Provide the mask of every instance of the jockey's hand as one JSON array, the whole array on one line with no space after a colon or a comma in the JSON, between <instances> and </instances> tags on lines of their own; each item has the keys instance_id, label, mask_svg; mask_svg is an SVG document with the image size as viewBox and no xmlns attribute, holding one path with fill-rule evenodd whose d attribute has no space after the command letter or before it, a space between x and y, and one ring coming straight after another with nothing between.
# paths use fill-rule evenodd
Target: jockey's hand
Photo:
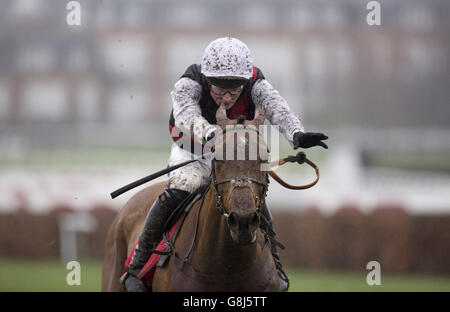
<instances>
[{"instance_id":1,"label":"jockey's hand","mask_svg":"<svg viewBox=\"0 0 450 312\"><path fill-rule=\"evenodd\" d=\"M294 133L293 142L294 146L294 150L300 147L303 148L309 148L315 146L321 146L326 149L328 149L328 146L321 140L325 140L329 137L322 133L316 133L308 132L304 133L299 131L299 132Z\"/></svg>"},{"instance_id":2,"label":"jockey's hand","mask_svg":"<svg viewBox=\"0 0 450 312\"><path fill-rule=\"evenodd\" d=\"M216 132L219 129L215 128L206 133L204 138L203 139L203 143L204 145L207 141L210 144L214 144L216 137Z\"/></svg>"},{"instance_id":3,"label":"jockey's hand","mask_svg":"<svg viewBox=\"0 0 450 312\"><path fill-rule=\"evenodd\" d=\"M214 141L215 136L215 132L214 131L210 133L205 139L206 143L207 142L213 143L215 140Z\"/></svg>"}]
</instances>

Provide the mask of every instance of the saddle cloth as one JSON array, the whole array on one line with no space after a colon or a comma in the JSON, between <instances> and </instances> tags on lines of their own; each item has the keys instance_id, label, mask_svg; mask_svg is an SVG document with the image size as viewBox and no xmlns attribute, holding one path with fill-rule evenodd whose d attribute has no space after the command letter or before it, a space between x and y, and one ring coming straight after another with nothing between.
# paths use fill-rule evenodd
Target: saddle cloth
<instances>
[{"instance_id":1,"label":"saddle cloth","mask_svg":"<svg viewBox=\"0 0 450 312\"><path fill-rule=\"evenodd\" d=\"M164 227L166 230L164 231L169 239L174 242L178 233L177 229L183 222L187 214L192 206L198 198L198 196L203 197L207 192L209 188L209 184L200 187L192 193L176 208L174 213L172 214ZM157 266L163 267L170 255L163 255L152 253L149 259L140 272L139 277L148 284L152 283L154 273ZM136 242L132 251L125 262L124 267L125 271L128 268L135 251L138 242ZM155 250L162 251L167 251L168 247L165 240L162 239Z\"/></svg>"},{"instance_id":2,"label":"saddle cloth","mask_svg":"<svg viewBox=\"0 0 450 312\"><path fill-rule=\"evenodd\" d=\"M154 273L158 262L161 258L161 255L159 254L152 253L149 259L141 270L140 275L141 279L149 284L153 283L152 282ZM181 220L179 219L171 228L168 233L168 237L172 239L176 229ZM130 263L135 250L138 243L137 241L131 253L127 259L125 263L125 270L127 269ZM165 251L166 247L166 243L164 239L162 239L155 250L161 251ZM164 265L165 261L161 262L160 266ZM166 256L162 259L166 260L168 257Z\"/></svg>"}]
</instances>

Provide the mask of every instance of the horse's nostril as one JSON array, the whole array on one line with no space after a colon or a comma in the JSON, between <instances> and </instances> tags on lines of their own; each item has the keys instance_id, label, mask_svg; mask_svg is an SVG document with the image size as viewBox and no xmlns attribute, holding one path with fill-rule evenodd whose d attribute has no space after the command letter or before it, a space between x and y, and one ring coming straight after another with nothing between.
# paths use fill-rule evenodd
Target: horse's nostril
<instances>
[{"instance_id":1,"label":"horse's nostril","mask_svg":"<svg viewBox=\"0 0 450 312\"><path fill-rule=\"evenodd\" d=\"M259 217L257 213L254 213L250 221L250 227L253 229L257 228L259 225L260 221Z\"/></svg>"},{"instance_id":2,"label":"horse's nostril","mask_svg":"<svg viewBox=\"0 0 450 312\"><path fill-rule=\"evenodd\" d=\"M238 227L238 223L237 221L234 213L230 213L230 214L227 221L229 226L231 227L229 228L236 228Z\"/></svg>"},{"instance_id":3,"label":"horse's nostril","mask_svg":"<svg viewBox=\"0 0 450 312\"><path fill-rule=\"evenodd\" d=\"M228 217L227 222L230 229L230 230L236 233L252 233L258 228L260 221L259 215L256 213L252 213L244 215L241 215L237 213L231 212Z\"/></svg>"}]
</instances>

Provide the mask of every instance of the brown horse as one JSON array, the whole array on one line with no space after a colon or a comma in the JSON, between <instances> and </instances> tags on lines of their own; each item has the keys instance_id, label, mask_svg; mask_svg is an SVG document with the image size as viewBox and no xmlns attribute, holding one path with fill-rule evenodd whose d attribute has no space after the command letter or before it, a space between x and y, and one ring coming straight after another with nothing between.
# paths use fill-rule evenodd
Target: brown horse
<instances>
[{"instance_id":1,"label":"brown horse","mask_svg":"<svg viewBox=\"0 0 450 312\"><path fill-rule=\"evenodd\" d=\"M222 106L216 114L217 122L224 129L224 134L216 140L216 155L223 155L222 160L212 160L212 177L209 189L203 199L196 202L187 215L174 244L174 252L165 266L156 268L152 284L152 291L279 291L279 282L277 272L268 241L259 226L260 220L259 207L266 194L268 178L267 172L260 169L262 164L267 158L267 147L256 129L264 120L263 112L257 109L254 120L244 122L231 130L226 126L238 124L237 120L228 120ZM153 202L163 191L166 182L162 182L150 186L137 193L122 207L110 228L106 239L102 277L102 291L125 291L119 280L124 271L124 264L128 256L132 251L142 229L145 218ZM254 160L247 159L239 160L236 156L238 150L242 149L248 154L252 128L256 134L259 156ZM234 146L233 159L227 159L226 151L223 147L230 139ZM234 141L235 135L239 138ZM261 157L262 151L266 154Z\"/></svg>"}]
</instances>

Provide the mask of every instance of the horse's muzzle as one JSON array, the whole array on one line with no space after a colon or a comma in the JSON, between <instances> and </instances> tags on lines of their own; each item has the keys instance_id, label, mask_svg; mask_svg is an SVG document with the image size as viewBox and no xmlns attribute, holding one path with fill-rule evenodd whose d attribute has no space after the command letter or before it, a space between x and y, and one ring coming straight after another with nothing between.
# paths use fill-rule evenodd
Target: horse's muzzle
<instances>
[{"instance_id":1,"label":"horse's muzzle","mask_svg":"<svg viewBox=\"0 0 450 312\"><path fill-rule=\"evenodd\" d=\"M255 212L244 214L235 212L231 212L227 220L228 225L230 229L231 235L233 239L237 244L244 245L253 244L256 240L256 231L259 225L260 221L259 215Z\"/></svg>"}]
</instances>

